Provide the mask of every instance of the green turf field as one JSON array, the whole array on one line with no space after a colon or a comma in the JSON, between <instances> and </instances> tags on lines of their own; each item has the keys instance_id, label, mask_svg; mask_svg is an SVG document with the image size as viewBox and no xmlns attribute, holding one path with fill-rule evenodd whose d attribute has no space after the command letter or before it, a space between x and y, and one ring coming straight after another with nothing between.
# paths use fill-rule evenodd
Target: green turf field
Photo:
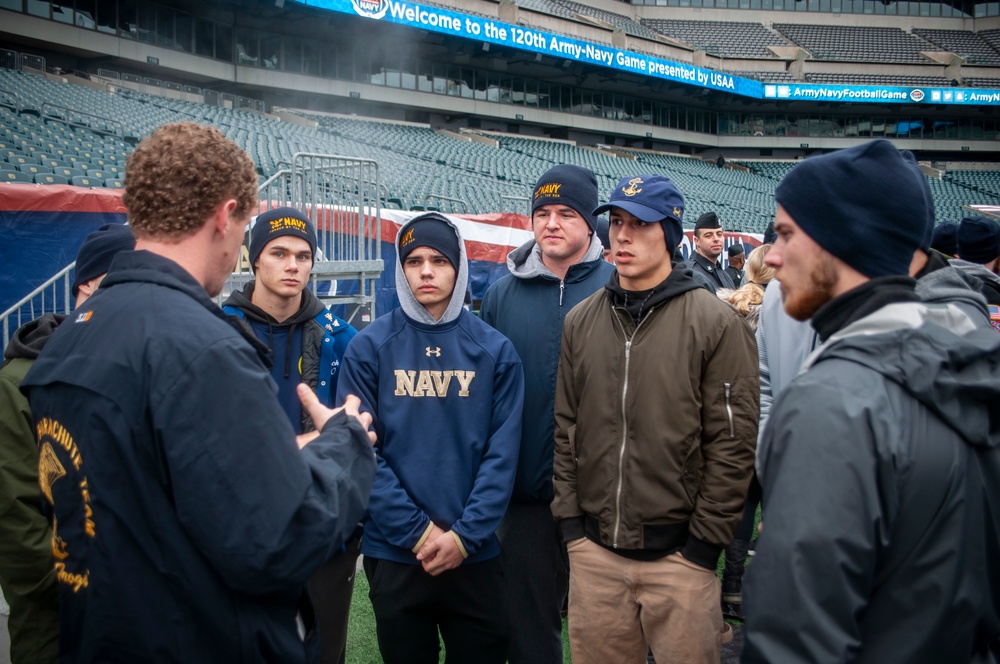
<instances>
[{"instance_id":1,"label":"green turf field","mask_svg":"<svg viewBox=\"0 0 1000 664\"><path fill-rule=\"evenodd\" d=\"M356 577L349 627L346 658L347 664L381 664L377 642L373 610L368 595L369 587L364 572L359 570ZM570 652L565 619L563 624L564 664L571 664ZM720 556L718 572L721 579L723 560ZM760 512L758 507L756 522L760 522ZM444 662L444 652L442 647L440 662Z\"/></svg>"},{"instance_id":2,"label":"green turf field","mask_svg":"<svg viewBox=\"0 0 1000 664\"><path fill-rule=\"evenodd\" d=\"M368 596L369 586L364 573L360 569L356 576L349 626L346 657L346 664L381 664L377 642L373 610ZM567 632L564 619L563 637L564 647L564 664L571 664ZM444 651L442 646L440 662L444 663Z\"/></svg>"}]
</instances>

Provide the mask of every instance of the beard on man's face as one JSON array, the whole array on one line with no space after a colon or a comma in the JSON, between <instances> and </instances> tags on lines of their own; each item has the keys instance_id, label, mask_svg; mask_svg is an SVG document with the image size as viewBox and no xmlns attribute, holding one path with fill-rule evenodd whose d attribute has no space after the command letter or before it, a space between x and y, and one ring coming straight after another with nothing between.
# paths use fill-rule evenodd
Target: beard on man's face
<instances>
[{"instance_id":1,"label":"beard on man's face","mask_svg":"<svg viewBox=\"0 0 1000 664\"><path fill-rule=\"evenodd\" d=\"M784 302L784 307L787 314L798 321L808 321L820 307L834 297L833 293L837 277L833 258L828 255L820 255L812 266L804 282L792 285L782 281L782 291Z\"/></svg>"}]
</instances>

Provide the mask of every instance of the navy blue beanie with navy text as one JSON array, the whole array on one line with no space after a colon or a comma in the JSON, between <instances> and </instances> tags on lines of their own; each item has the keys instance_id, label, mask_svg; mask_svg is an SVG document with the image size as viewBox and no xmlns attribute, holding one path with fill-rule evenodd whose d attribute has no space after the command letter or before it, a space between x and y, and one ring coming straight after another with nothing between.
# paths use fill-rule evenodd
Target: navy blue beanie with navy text
<instances>
[{"instance_id":1,"label":"navy blue beanie with navy text","mask_svg":"<svg viewBox=\"0 0 1000 664\"><path fill-rule=\"evenodd\" d=\"M296 209L291 207L282 207L267 211L257 216L255 223L250 232L250 240L248 249L250 263L254 272L256 272L255 262L268 244L276 238L284 236L293 236L301 238L309 244L312 255L312 263L315 264L317 249L317 237L315 226L306 216Z\"/></svg>"},{"instance_id":2,"label":"navy blue beanie with navy text","mask_svg":"<svg viewBox=\"0 0 1000 664\"><path fill-rule=\"evenodd\" d=\"M533 190L531 206L532 218L537 208L548 204L564 205L576 211L586 222L592 231L597 231L596 217L592 212L598 204L598 189L596 177L592 170L573 165L559 165L549 169L537 181Z\"/></svg>"},{"instance_id":3,"label":"navy blue beanie with navy text","mask_svg":"<svg viewBox=\"0 0 1000 664\"><path fill-rule=\"evenodd\" d=\"M435 213L427 213L413 218L401 228L398 249L399 263L404 263L408 255L421 246L426 246L438 252L448 259L454 269L458 272L461 259L460 239L455 229L447 220Z\"/></svg>"}]
</instances>

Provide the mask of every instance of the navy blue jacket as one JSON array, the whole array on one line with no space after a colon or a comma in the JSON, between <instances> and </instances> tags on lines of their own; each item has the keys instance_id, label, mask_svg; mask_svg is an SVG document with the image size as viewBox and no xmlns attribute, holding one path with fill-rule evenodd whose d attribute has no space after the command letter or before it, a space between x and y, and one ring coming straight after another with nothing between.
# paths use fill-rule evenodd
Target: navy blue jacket
<instances>
[{"instance_id":1,"label":"navy blue jacket","mask_svg":"<svg viewBox=\"0 0 1000 664\"><path fill-rule=\"evenodd\" d=\"M294 391L299 382L304 382L315 391L320 402L327 407L333 408L340 364L350 340L357 334L357 330L344 320L336 316L308 289L302 290L302 301L299 311L288 319L280 323L262 309L252 303L256 280L247 284L242 291L233 292L223 304L223 311L244 321L261 343L268 345L273 363L272 376L279 384L279 397L297 433L309 432L315 429L307 412L302 408ZM285 329L284 343L278 343L274 329ZM301 347L301 353L297 355L288 351L294 346ZM281 380L287 387L288 395L283 394ZM298 340L291 336L298 334Z\"/></svg>"},{"instance_id":2,"label":"navy blue jacket","mask_svg":"<svg viewBox=\"0 0 1000 664\"><path fill-rule=\"evenodd\" d=\"M566 314L577 304L605 286L615 267L603 259L601 243L594 235L590 249L582 262L571 267L562 282L542 265L532 240L511 252L507 263L512 273L500 279L489 288L482 302L481 313L482 319L511 340L522 361L525 375L525 397L520 448L512 502L548 505L553 497L552 478L553 474L554 398L563 323Z\"/></svg>"},{"instance_id":3,"label":"navy blue jacket","mask_svg":"<svg viewBox=\"0 0 1000 664\"><path fill-rule=\"evenodd\" d=\"M115 259L101 289L62 325L25 379L40 445L40 482L56 518L54 552L60 589L61 657L66 662L307 662L314 651L309 611L302 611L307 638L301 638L296 615L308 605L303 584L351 533L364 511L374 475L374 459L363 429L340 414L326 425L324 434L298 451L292 428L278 404L256 340L241 333L190 275L173 262L146 251L122 252Z\"/></svg>"}]
</instances>

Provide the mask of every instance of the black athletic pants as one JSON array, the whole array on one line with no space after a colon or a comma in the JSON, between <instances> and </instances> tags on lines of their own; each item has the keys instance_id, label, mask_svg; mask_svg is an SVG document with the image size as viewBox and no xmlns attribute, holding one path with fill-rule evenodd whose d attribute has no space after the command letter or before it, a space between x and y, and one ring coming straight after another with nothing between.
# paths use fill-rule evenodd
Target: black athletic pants
<instances>
[{"instance_id":1,"label":"black athletic pants","mask_svg":"<svg viewBox=\"0 0 1000 664\"><path fill-rule=\"evenodd\" d=\"M427 574L419 564L413 565L366 557L362 561L370 586L370 597L374 610L379 648L385 664L436 664L439 660L439 629L445 648L447 664L502 664L506 661L509 643L510 627L500 557L478 563L465 563L436 577Z\"/></svg>"},{"instance_id":2,"label":"black athletic pants","mask_svg":"<svg viewBox=\"0 0 1000 664\"><path fill-rule=\"evenodd\" d=\"M339 551L313 575L309 582L310 594L317 621L322 654L320 664L344 664L346 657L346 648L349 616L352 597L357 560L360 553L360 534L347 540L343 551Z\"/></svg>"}]
</instances>

